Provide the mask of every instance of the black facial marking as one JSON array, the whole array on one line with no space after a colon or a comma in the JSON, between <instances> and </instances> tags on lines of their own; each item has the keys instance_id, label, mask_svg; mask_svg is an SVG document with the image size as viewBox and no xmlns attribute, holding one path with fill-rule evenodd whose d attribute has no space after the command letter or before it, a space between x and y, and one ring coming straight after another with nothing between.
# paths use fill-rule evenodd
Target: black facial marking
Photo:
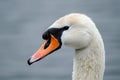
<instances>
[{"instance_id":1,"label":"black facial marking","mask_svg":"<svg viewBox=\"0 0 120 80\"><path fill-rule=\"evenodd\" d=\"M42 36L42 38L46 40L49 39L50 39L50 34L51 34L61 42L61 39L60 39L63 32L64 31L69 29L69 26L65 26L61 28L51 28L46 31Z\"/></svg>"}]
</instances>

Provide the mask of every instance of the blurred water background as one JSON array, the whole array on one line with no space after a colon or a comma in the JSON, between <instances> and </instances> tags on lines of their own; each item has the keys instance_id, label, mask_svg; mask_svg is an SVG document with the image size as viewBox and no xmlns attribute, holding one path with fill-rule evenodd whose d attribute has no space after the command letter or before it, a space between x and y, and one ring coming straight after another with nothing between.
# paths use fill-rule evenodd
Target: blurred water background
<instances>
[{"instance_id":1,"label":"blurred water background","mask_svg":"<svg viewBox=\"0 0 120 80\"><path fill-rule=\"evenodd\" d=\"M93 19L100 31L103 37L105 43L106 53L106 69L105 73L104 80L120 80L120 61L119 63L120 57L120 0L0 0L0 80L72 80L72 61L74 50L72 49L67 48L63 48L53 53L42 60L30 66L27 65L27 60L40 46L43 42L42 38L41 37L42 34L46 29L48 27L56 20L60 17L64 16L66 14L75 12L84 13L88 15Z\"/></svg>"}]
</instances>

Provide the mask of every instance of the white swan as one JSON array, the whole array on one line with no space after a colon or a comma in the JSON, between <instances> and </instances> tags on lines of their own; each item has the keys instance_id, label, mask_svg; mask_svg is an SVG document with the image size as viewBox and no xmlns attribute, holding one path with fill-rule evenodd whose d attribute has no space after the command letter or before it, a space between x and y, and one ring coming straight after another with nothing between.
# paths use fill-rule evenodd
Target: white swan
<instances>
[{"instance_id":1,"label":"white swan","mask_svg":"<svg viewBox=\"0 0 120 80\"><path fill-rule=\"evenodd\" d=\"M63 44L74 48L75 49L75 53L73 63L73 77L72 75L73 80L103 80L104 71L105 67L105 54L103 41L99 32L94 23L90 18L83 14L76 13L72 13L72 14L67 15L59 19L52 24L42 36L45 41L43 45L41 47L28 61L28 63L29 65L41 59L47 55L60 48Z\"/></svg>"}]
</instances>

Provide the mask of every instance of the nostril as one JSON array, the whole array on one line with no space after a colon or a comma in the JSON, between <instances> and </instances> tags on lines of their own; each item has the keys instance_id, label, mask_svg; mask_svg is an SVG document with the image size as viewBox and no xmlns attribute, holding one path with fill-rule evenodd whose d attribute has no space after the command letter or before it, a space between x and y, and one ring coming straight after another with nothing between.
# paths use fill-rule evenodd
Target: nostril
<instances>
[{"instance_id":1,"label":"nostril","mask_svg":"<svg viewBox=\"0 0 120 80\"><path fill-rule=\"evenodd\" d=\"M48 39L47 43L45 44L44 48L45 50L48 46L49 47L51 40L52 39Z\"/></svg>"}]
</instances>

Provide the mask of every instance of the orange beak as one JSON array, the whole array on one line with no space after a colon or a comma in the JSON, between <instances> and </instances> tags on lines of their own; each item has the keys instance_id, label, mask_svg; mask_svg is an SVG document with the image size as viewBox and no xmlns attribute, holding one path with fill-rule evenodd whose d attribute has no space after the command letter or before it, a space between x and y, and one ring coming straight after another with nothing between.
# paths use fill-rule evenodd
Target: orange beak
<instances>
[{"instance_id":1,"label":"orange beak","mask_svg":"<svg viewBox=\"0 0 120 80\"><path fill-rule=\"evenodd\" d=\"M37 52L28 60L28 64L30 65L35 62L38 61L46 56L59 48L60 48L60 42L51 34L49 35L51 36L50 39L46 40Z\"/></svg>"}]
</instances>

